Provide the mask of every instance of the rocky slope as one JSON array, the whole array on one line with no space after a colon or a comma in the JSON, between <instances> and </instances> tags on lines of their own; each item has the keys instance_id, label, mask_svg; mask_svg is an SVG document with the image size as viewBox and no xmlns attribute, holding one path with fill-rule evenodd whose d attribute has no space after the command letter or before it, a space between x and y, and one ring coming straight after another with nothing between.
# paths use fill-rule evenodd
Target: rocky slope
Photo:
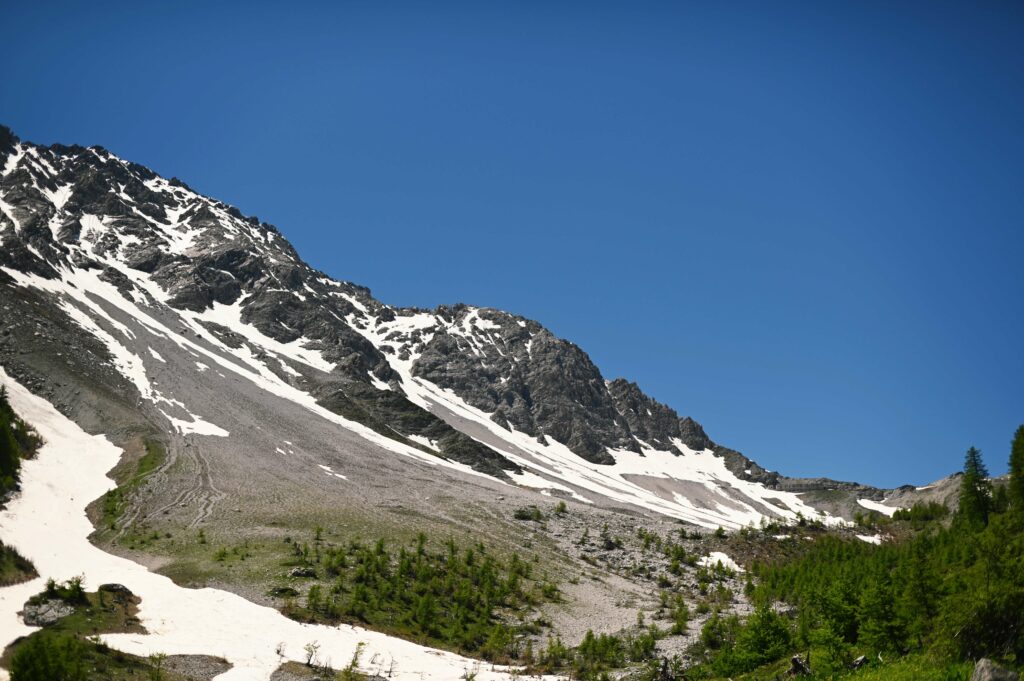
<instances>
[{"instance_id":1,"label":"rocky slope","mask_svg":"<svg viewBox=\"0 0 1024 681\"><path fill-rule=\"evenodd\" d=\"M605 379L584 351L532 321L498 310L457 305L428 310L394 308L373 298L368 288L334 279L306 265L276 228L98 147L31 145L0 127L0 313L0 365L89 430L125 440L140 432L156 434L173 448L178 440L200 441L218 465L203 464L209 504L230 495L212 481L217 475L232 481L242 466L264 471L271 487L288 477L302 490L306 484L284 456L322 457L325 446L341 457L313 472L347 480L346 467L380 471L384 460L394 479L421 479L424 466L434 472L423 480L483 478L597 505L658 513L708 527L737 527L772 516L821 515L807 501L824 491L831 511L844 512L855 497L881 501L887 492L850 483L785 478L714 442L697 422L646 396L634 382ZM283 432L315 433L300 447Z\"/></svg>"}]
</instances>

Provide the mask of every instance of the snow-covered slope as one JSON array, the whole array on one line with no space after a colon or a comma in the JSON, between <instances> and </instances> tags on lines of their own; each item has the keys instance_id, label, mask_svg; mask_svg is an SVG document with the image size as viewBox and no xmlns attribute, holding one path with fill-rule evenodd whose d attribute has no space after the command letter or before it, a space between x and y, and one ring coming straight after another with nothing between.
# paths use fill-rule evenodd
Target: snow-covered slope
<instances>
[{"instance_id":1,"label":"snow-covered slope","mask_svg":"<svg viewBox=\"0 0 1024 681\"><path fill-rule=\"evenodd\" d=\"M174 438L203 437L203 447L229 482L241 467L282 472L298 485L311 484L298 471L315 472L318 486L351 484L350 469L389 469L395 476L420 476L423 469L452 480L474 479L491 488L512 485L585 503L663 514L702 526L736 528L769 517L796 518L798 514L836 522L784 488L786 479L711 441L697 423L646 397L633 383L605 380L583 351L534 322L503 312L459 305L430 311L397 309L375 300L365 288L333 279L305 265L277 229L96 147L42 147L21 141L0 129L0 279L6 330L0 341L0 364L94 432L123 432L146 426ZM306 458L309 467L281 463L288 457ZM306 438L306 446L285 445Z\"/></svg>"},{"instance_id":2,"label":"snow-covered slope","mask_svg":"<svg viewBox=\"0 0 1024 681\"><path fill-rule=\"evenodd\" d=\"M380 349L401 379L401 387L412 402L442 418L449 424L493 448L522 468L510 476L516 484L539 489L543 493L565 493L587 504L607 500L682 519L702 527L736 527L757 523L764 517L780 516L787 520L820 516L819 512L801 501L796 494L766 488L763 484L740 479L709 449L695 450L676 437L665 446L657 447L634 437L639 450L606 448L611 464L594 463L578 455L562 443L548 436L535 437L517 430L511 422L498 423L493 416L467 403L457 393L413 374L424 345L440 332L456 337L464 353L486 363L484 348L492 348L501 355L505 349L518 364L509 343L497 333L500 326L475 308L468 308L457 324L436 313L403 314L387 320L374 317L364 309L349 316L349 322ZM524 362L528 363L533 337L526 338ZM827 522L838 522L837 518L823 517Z\"/></svg>"},{"instance_id":3,"label":"snow-covered slope","mask_svg":"<svg viewBox=\"0 0 1024 681\"><path fill-rule=\"evenodd\" d=\"M496 680L514 678L502 669L481 669L476 661L353 626L317 626L292 621L271 608L256 605L232 593L209 588L187 590L131 561L104 552L87 541L92 528L85 512L86 504L115 486L105 473L120 459L121 451L102 436L92 436L0 371L0 385L6 386L12 407L39 430L46 442L36 459L24 463L23 492L0 515L0 541L16 547L33 562L40 574L62 581L80 575L91 590L104 583L122 583L142 598L138 615L147 634L110 634L101 636L106 643L119 650L144 657L153 653L206 655L224 658L233 668L217 677L220 681L266 681L284 660L305 661L304 646L316 642L320 663L350 661L358 645L363 643L362 668L370 674L389 669L389 679L458 679L475 670L476 678ZM0 589L0 649L34 630L22 623L17 615L28 598L43 590L46 578L40 577L17 586Z\"/></svg>"}]
</instances>

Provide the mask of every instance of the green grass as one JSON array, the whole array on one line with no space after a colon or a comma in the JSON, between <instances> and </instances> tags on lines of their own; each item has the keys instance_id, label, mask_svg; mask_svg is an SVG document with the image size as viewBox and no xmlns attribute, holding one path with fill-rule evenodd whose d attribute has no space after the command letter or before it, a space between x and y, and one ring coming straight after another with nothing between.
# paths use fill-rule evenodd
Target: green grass
<instances>
[{"instance_id":1,"label":"green grass","mask_svg":"<svg viewBox=\"0 0 1024 681\"><path fill-rule=\"evenodd\" d=\"M114 530L119 522L132 495L146 478L161 466L166 458L166 451L160 442L146 437L143 441L144 447L144 454L137 462L133 472L115 488L107 492L102 499L100 528L108 530Z\"/></svg>"},{"instance_id":2,"label":"green grass","mask_svg":"<svg viewBox=\"0 0 1024 681\"><path fill-rule=\"evenodd\" d=\"M973 664L969 662L952 663L935 661L925 656L919 656L900 659L890 663L873 666L851 673L844 677L854 681L966 681L970 678L973 668Z\"/></svg>"},{"instance_id":3,"label":"green grass","mask_svg":"<svg viewBox=\"0 0 1024 681\"><path fill-rule=\"evenodd\" d=\"M825 651L816 649L811 651L812 675L799 677L811 681L969 681L973 668L973 662L952 662L939 660L925 654L915 654L881 663L877 659L869 660L868 665L858 670L821 670L818 661L825 659ZM789 660L785 659L766 665L748 673L727 677L736 681L773 681L784 676L790 666ZM693 676L711 681L724 681L726 677Z\"/></svg>"}]
</instances>

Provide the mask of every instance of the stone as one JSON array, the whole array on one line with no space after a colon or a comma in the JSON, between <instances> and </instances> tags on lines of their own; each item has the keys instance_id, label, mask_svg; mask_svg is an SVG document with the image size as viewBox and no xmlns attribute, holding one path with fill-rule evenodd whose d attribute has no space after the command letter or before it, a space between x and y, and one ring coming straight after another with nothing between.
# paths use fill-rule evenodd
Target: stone
<instances>
[{"instance_id":1,"label":"stone","mask_svg":"<svg viewBox=\"0 0 1024 681\"><path fill-rule=\"evenodd\" d=\"M791 659L791 666L786 675L790 677L795 677L809 675L811 674L811 670L809 666L800 655L794 655Z\"/></svg>"},{"instance_id":2,"label":"stone","mask_svg":"<svg viewBox=\"0 0 1024 681\"><path fill-rule=\"evenodd\" d=\"M976 664L971 677L970 681L1020 681L1020 675L1016 672L1007 669L998 665L990 659L982 658Z\"/></svg>"},{"instance_id":3,"label":"stone","mask_svg":"<svg viewBox=\"0 0 1024 681\"><path fill-rule=\"evenodd\" d=\"M52 599L36 604L27 604L22 611L23 620L26 625L42 627L50 626L74 612L74 607L58 599Z\"/></svg>"}]
</instances>

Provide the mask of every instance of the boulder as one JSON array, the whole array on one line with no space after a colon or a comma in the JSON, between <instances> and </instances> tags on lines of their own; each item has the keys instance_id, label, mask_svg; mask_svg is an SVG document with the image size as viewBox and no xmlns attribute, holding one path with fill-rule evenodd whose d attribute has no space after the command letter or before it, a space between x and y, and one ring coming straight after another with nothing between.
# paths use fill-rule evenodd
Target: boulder
<instances>
[{"instance_id":1,"label":"boulder","mask_svg":"<svg viewBox=\"0 0 1024 681\"><path fill-rule=\"evenodd\" d=\"M108 584L103 584L98 587L98 591L109 592L107 593L116 594L123 597L129 598L134 595L126 586L116 583L106 583Z\"/></svg>"},{"instance_id":2,"label":"boulder","mask_svg":"<svg viewBox=\"0 0 1024 681\"><path fill-rule=\"evenodd\" d=\"M24 607L22 615L25 625L43 627L53 625L58 621L74 612L74 607L58 599L52 599L36 604L28 604Z\"/></svg>"},{"instance_id":3,"label":"boulder","mask_svg":"<svg viewBox=\"0 0 1024 681\"><path fill-rule=\"evenodd\" d=\"M971 681L1019 681L1021 676L1017 673L1007 669L998 665L991 660L986 658L981 658L976 664L971 677Z\"/></svg>"},{"instance_id":4,"label":"boulder","mask_svg":"<svg viewBox=\"0 0 1024 681\"><path fill-rule=\"evenodd\" d=\"M108 594L114 602L122 604L130 603L136 600L133 592L125 586L117 583L109 583L98 586L98 592L102 594Z\"/></svg>"},{"instance_id":5,"label":"boulder","mask_svg":"<svg viewBox=\"0 0 1024 681\"><path fill-rule=\"evenodd\" d=\"M809 675L812 673L808 663L799 655L794 655L791 659L791 666L787 672L787 677L796 677Z\"/></svg>"}]
</instances>

